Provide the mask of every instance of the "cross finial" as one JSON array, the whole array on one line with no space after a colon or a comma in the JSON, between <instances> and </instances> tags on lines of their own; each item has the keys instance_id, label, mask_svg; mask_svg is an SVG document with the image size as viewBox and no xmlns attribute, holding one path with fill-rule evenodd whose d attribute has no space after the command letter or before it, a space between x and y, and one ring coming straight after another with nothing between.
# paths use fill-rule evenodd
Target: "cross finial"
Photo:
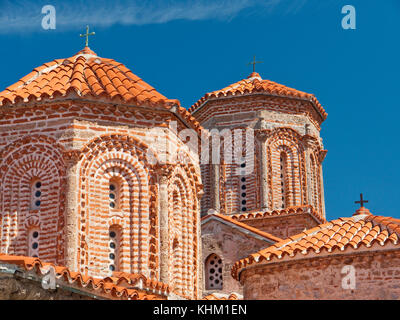
<instances>
[{"instance_id":1,"label":"cross finial","mask_svg":"<svg viewBox=\"0 0 400 320\"><path fill-rule=\"evenodd\" d=\"M261 61L256 61L256 56L254 56L253 61L247 64L249 65L253 65L253 74L255 71L255 65L257 64L264 63Z\"/></svg>"},{"instance_id":2,"label":"cross finial","mask_svg":"<svg viewBox=\"0 0 400 320\"><path fill-rule=\"evenodd\" d=\"M80 37L86 37L86 41L85 46L88 47L89 40L89 36L95 35L95 32L89 33L89 27L87 24L86 30L86 34L80 34Z\"/></svg>"},{"instance_id":3,"label":"cross finial","mask_svg":"<svg viewBox=\"0 0 400 320\"><path fill-rule=\"evenodd\" d=\"M368 203L368 201L363 199L363 195L361 192L360 197L360 201L355 201L356 204L360 204L360 207L364 207L364 203Z\"/></svg>"}]
</instances>

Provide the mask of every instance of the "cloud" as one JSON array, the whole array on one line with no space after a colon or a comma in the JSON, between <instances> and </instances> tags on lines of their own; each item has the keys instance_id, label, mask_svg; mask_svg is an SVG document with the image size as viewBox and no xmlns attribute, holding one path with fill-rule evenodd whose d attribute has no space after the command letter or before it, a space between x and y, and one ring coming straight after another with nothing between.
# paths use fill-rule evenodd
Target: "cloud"
<instances>
[{"instance_id":1,"label":"cloud","mask_svg":"<svg viewBox=\"0 0 400 320\"><path fill-rule=\"evenodd\" d=\"M140 25L165 23L176 20L187 20L191 21L215 19L222 20L230 20L245 10L261 8L271 10L285 0L185 0L158 0L110 1L100 0L96 1L80 0L62 1L58 0L54 1L49 0L41 3L37 1L22 0L18 1L2 0L0 6L0 33L12 33L33 32L41 30L41 22L44 16L41 12L44 5L52 5L56 8L57 30L63 30L73 29L88 24L95 26L109 27L116 24L129 25Z\"/></svg>"}]
</instances>

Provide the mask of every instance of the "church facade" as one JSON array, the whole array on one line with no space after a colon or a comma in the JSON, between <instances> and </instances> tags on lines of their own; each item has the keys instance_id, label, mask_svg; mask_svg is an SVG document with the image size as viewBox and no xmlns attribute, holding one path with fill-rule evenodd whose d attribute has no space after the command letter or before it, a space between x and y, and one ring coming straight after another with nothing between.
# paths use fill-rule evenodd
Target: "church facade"
<instances>
[{"instance_id":1,"label":"church facade","mask_svg":"<svg viewBox=\"0 0 400 320\"><path fill-rule=\"evenodd\" d=\"M364 208L346 223L326 221L322 166L326 154L320 134L321 126L328 115L314 96L264 79L254 71L249 77L220 90L208 93L187 110L176 100L166 98L120 63L99 56L87 47L70 58L54 60L39 67L0 94L0 272L3 276L0 298L81 299L265 299L346 297L340 294L296 295L297 286L307 281L310 293L318 283L296 277L296 271L288 283L279 278L280 264L296 266L310 273L315 271L305 255L300 260L297 252L314 250L314 254L323 247L328 250L323 259L330 261L332 248L339 250L344 259L348 243L353 246L353 258L360 254L374 257L377 246L385 247L384 254L397 254L397 221L373 216ZM44 279L51 275L59 287L47 290ZM9 287L25 288L26 296L16 295ZM363 250L355 252L361 242L366 243ZM365 270L377 267L360 263ZM341 281L336 273L333 281ZM352 231L351 237L341 234ZM358 243L351 243L356 234ZM397 291L389 292L397 298Z\"/></svg>"}]
</instances>

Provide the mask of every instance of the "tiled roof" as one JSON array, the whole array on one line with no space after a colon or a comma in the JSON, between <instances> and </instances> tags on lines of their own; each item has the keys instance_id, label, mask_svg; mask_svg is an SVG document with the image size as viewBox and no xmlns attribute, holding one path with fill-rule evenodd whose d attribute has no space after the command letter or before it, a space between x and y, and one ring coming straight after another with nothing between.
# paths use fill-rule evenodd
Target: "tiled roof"
<instances>
[{"instance_id":1,"label":"tiled roof","mask_svg":"<svg viewBox=\"0 0 400 320\"><path fill-rule=\"evenodd\" d=\"M45 275L45 269L52 265L56 273L57 283L64 283L64 286L76 286L80 288L85 292L89 292L94 295L105 296L111 299L140 300L164 300L170 291L168 285L157 281L147 279L144 275L127 274L117 273L112 277L101 279L86 276L78 272L72 272L65 267L57 266L43 262L37 258L0 254L0 264L15 265L23 271L34 271L39 277Z\"/></svg>"},{"instance_id":2,"label":"tiled roof","mask_svg":"<svg viewBox=\"0 0 400 320\"><path fill-rule=\"evenodd\" d=\"M98 57L93 51L86 47L71 58L54 60L35 69L29 74L0 93L0 106L24 101L39 100L46 98L53 98L59 96L66 96L69 92L74 92L81 97L99 97L111 99L119 98L123 101L128 103L156 105L170 105L177 104L178 100L170 100L158 92L151 86L135 75L127 68L122 64L110 59Z\"/></svg>"},{"instance_id":3,"label":"tiled roof","mask_svg":"<svg viewBox=\"0 0 400 320\"><path fill-rule=\"evenodd\" d=\"M224 294L214 293L204 297L202 300L242 300L242 297L238 294L234 293L230 294Z\"/></svg>"},{"instance_id":4,"label":"tiled roof","mask_svg":"<svg viewBox=\"0 0 400 320\"><path fill-rule=\"evenodd\" d=\"M70 58L64 59L58 59L36 68L30 73L0 93L0 106L7 106L27 102L68 97L72 93L81 98L90 99L103 99L135 106L147 105L164 107L179 116L190 124L198 131L202 129L198 121L184 108L180 106L180 101L173 99L168 99L154 88L135 75L124 65L114 60L100 57L86 46L85 48Z\"/></svg>"},{"instance_id":5,"label":"tiled roof","mask_svg":"<svg viewBox=\"0 0 400 320\"><path fill-rule=\"evenodd\" d=\"M207 100L230 96L234 96L258 93L266 93L275 96L286 97L306 100L312 102L319 112L325 121L327 114L314 95L303 92L277 83L269 80L263 80L259 74L254 72L247 78L233 84L223 89L208 93L194 104L189 110L192 113L198 110Z\"/></svg>"},{"instance_id":6,"label":"tiled roof","mask_svg":"<svg viewBox=\"0 0 400 320\"><path fill-rule=\"evenodd\" d=\"M321 223L327 222L323 217L322 219L310 204L305 206L294 206L279 210L267 211L257 211L242 213L235 214L230 216L233 220L242 221L250 220L255 219L261 219L270 217L274 217L288 215L307 213L311 214L315 218Z\"/></svg>"},{"instance_id":7,"label":"tiled roof","mask_svg":"<svg viewBox=\"0 0 400 320\"><path fill-rule=\"evenodd\" d=\"M317 226L260 251L236 262L232 269L232 276L237 279L241 271L248 266L259 264L264 264L295 259L306 258L310 256L342 252L349 248L355 250L366 250L375 244L382 246L382 247L388 244L397 245L400 235L400 220L387 217L371 215L367 209L361 208L355 215L349 218L342 218Z\"/></svg>"},{"instance_id":8,"label":"tiled roof","mask_svg":"<svg viewBox=\"0 0 400 320\"><path fill-rule=\"evenodd\" d=\"M234 225L240 228L262 237L271 242L278 242L283 240L270 234L266 232L260 230L256 228L250 226L244 223L238 221L229 216L221 214L216 213L212 213L201 218L203 224L211 219L215 219L224 221Z\"/></svg>"}]
</instances>

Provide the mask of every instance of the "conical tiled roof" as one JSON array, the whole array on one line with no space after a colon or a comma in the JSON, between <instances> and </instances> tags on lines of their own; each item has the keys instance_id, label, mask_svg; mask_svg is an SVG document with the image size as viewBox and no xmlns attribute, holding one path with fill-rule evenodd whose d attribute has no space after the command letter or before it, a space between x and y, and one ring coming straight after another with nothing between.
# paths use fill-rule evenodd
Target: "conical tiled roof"
<instances>
[{"instance_id":1,"label":"conical tiled roof","mask_svg":"<svg viewBox=\"0 0 400 320\"><path fill-rule=\"evenodd\" d=\"M269 80L264 80L258 73L254 72L248 76L249 77L220 90L215 91L208 93L195 103L189 110L192 113L198 110L207 100L230 96L237 96L249 94L266 93L275 96L294 98L307 100L313 103L325 121L327 114L314 95L303 92Z\"/></svg>"},{"instance_id":2,"label":"conical tiled roof","mask_svg":"<svg viewBox=\"0 0 400 320\"><path fill-rule=\"evenodd\" d=\"M152 106L159 105L170 106L180 103L176 100L170 100L158 92L151 86L135 75L127 68L122 64L111 59L101 58L89 48L86 47L70 58L54 60L35 69L29 74L0 93L0 106L15 104L19 102L38 101L48 98L64 97L72 92L76 93L79 97L92 98L100 98L114 100L120 100L125 103L131 103L137 105L142 105L147 104Z\"/></svg>"},{"instance_id":3,"label":"conical tiled roof","mask_svg":"<svg viewBox=\"0 0 400 320\"><path fill-rule=\"evenodd\" d=\"M367 250L375 244L383 247L389 244L399 246L400 230L400 220L388 217L372 215L367 208L360 208L351 218L341 218L318 226L291 237L285 240L251 255L235 263L232 269L232 274L234 278L238 279L240 272L249 265L276 263L287 259L306 258L308 254L311 256L320 255L323 253L336 253L345 251L348 247L354 250Z\"/></svg>"}]
</instances>

